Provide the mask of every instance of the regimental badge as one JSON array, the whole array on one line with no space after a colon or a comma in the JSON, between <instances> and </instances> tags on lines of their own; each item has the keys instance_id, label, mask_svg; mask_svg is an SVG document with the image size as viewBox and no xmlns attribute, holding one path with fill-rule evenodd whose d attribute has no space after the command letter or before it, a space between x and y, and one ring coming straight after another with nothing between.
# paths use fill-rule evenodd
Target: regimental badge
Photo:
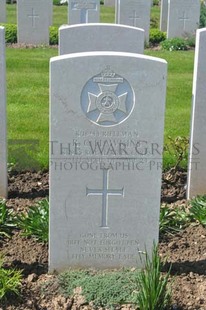
<instances>
[{"instance_id":1,"label":"regimental badge","mask_svg":"<svg viewBox=\"0 0 206 310\"><path fill-rule=\"evenodd\" d=\"M88 120L100 126L109 127L117 125L125 121L131 114L133 110L135 102L135 97L134 92L131 86L128 81L111 70L110 66L107 66L99 75L95 76L88 81L85 85L82 91L81 96L81 105L82 109Z\"/></svg>"}]
</instances>

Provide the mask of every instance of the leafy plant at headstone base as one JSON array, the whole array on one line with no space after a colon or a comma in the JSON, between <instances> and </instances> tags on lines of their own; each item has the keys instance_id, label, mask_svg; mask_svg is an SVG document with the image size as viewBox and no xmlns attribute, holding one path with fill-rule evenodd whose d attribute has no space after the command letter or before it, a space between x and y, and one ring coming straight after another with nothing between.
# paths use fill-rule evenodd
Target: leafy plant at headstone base
<instances>
[{"instance_id":1,"label":"leafy plant at headstone base","mask_svg":"<svg viewBox=\"0 0 206 310\"><path fill-rule=\"evenodd\" d=\"M161 31L158 29L150 29L149 39L149 43L152 45L154 45L158 44L166 39L166 33Z\"/></svg>"},{"instance_id":2,"label":"leafy plant at headstone base","mask_svg":"<svg viewBox=\"0 0 206 310\"><path fill-rule=\"evenodd\" d=\"M160 229L159 227L160 234L174 234L178 232L182 229L186 227L190 222L189 214L186 211L184 206L180 206L171 208L170 206L166 205L162 205L160 209Z\"/></svg>"},{"instance_id":3,"label":"leafy plant at headstone base","mask_svg":"<svg viewBox=\"0 0 206 310\"><path fill-rule=\"evenodd\" d=\"M49 204L48 199L44 199L40 201L39 201L36 206L33 206L29 207L28 213L26 214L17 215L17 223L19 228L23 230L22 234L25 236L30 236L35 237L38 241L48 242L49 219Z\"/></svg>"},{"instance_id":4,"label":"leafy plant at headstone base","mask_svg":"<svg viewBox=\"0 0 206 310\"><path fill-rule=\"evenodd\" d=\"M159 21L157 17L152 16L150 20L150 29L155 28L153 29L157 29L159 26Z\"/></svg>"},{"instance_id":5,"label":"leafy plant at headstone base","mask_svg":"<svg viewBox=\"0 0 206 310\"><path fill-rule=\"evenodd\" d=\"M171 303L171 285L169 285L169 279L171 267L168 272L164 276L161 272L162 263L158 254L158 248L154 243L151 259L147 252L143 253L144 257L140 257L144 264L144 268L138 274L136 279L137 283L138 291L136 295L136 300L139 310L163 310L168 309Z\"/></svg>"},{"instance_id":6,"label":"leafy plant at headstone base","mask_svg":"<svg viewBox=\"0 0 206 310\"><path fill-rule=\"evenodd\" d=\"M20 293L20 289L22 277L22 275L21 271L15 269L5 268L3 267L4 261L2 257L0 257L0 300L6 299L10 294L19 295Z\"/></svg>"},{"instance_id":7,"label":"leafy plant at headstone base","mask_svg":"<svg viewBox=\"0 0 206 310\"><path fill-rule=\"evenodd\" d=\"M206 195L202 196L197 196L196 198L192 199L190 203L192 207L190 209L190 216L193 217L191 218L196 220L204 226L206 226Z\"/></svg>"},{"instance_id":8,"label":"leafy plant at headstone base","mask_svg":"<svg viewBox=\"0 0 206 310\"><path fill-rule=\"evenodd\" d=\"M5 39L6 43L10 43L10 44L18 42L17 41L17 25L13 24L5 24L1 23L0 25L4 27L5 27Z\"/></svg>"},{"instance_id":9,"label":"leafy plant at headstone base","mask_svg":"<svg viewBox=\"0 0 206 310\"><path fill-rule=\"evenodd\" d=\"M49 38L50 36L49 41L50 45L58 45L58 28L56 27L52 27L54 26L50 27L50 34Z\"/></svg>"},{"instance_id":10,"label":"leafy plant at headstone base","mask_svg":"<svg viewBox=\"0 0 206 310\"><path fill-rule=\"evenodd\" d=\"M203 1L201 4L201 6L200 19L200 23L199 27L202 28L206 27L206 5Z\"/></svg>"},{"instance_id":11,"label":"leafy plant at headstone base","mask_svg":"<svg viewBox=\"0 0 206 310\"><path fill-rule=\"evenodd\" d=\"M93 307L97 309L101 307L108 309L114 309L118 304L118 306L129 303L133 303L134 293L137 289L136 284L136 280L138 272L136 269L130 270L123 269L118 271L109 271L101 272L90 270L68 271L59 275L59 282L61 290L64 295L71 297L77 294L81 295L85 299L85 304L92 303Z\"/></svg>"},{"instance_id":12,"label":"leafy plant at headstone base","mask_svg":"<svg viewBox=\"0 0 206 310\"><path fill-rule=\"evenodd\" d=\"M4 237L10 237L13 229L16 228L16 222L13 213L13 211L7 208L5 200L0 199L0 239Z\"/></svg>"},{"instance_id":13,"label":"leafy plant at headstone base","mask_svg":"<svg viewBox=\"0 0 206 310\"><path fill-rule=\"evenodd\" d=\"M185 37L186 42L189 47L193 47L194 49L196 42L196 36L194 35L187 35L186 39Z\"/></svg>"},{"instance_id":14,"label":"leafy plant at headstone base","mask_svg":"<svg viewBox=\"0 0 206 310\"><path fill-rule=\"evenodd\" d=\"M175 173L181 166L183 166L187 165L188 158L189 140L187 137L183 137L179 136L174 139L172 137L168 136L168 140L164 147L164 154L169 153L170 157L172 156L174 161L174 165L173 169Z\"/></svg>"},{"instance_id":15,"label":"leafy plant at headstone base","mask_svg":"<svg viewBox=\"0 0 206 310\"><path fill-rule=\"evenodd\" d=\"M188 46L187 41L183 38L170 38L172 39L167 39L161 42L161 45L162 49L170 51L183 51L188 50Z\"/></svg>"}]
</instances>

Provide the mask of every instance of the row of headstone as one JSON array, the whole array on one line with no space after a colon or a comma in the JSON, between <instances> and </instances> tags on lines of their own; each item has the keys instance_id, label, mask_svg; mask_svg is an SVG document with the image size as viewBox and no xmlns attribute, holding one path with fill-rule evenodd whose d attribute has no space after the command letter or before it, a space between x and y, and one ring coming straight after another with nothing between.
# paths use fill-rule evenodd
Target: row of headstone
<instances>
[{"instance_id":1,"label":"row of headstone","mask_svg":"<svg viewBox=\"0 0 206 310\"><path fill-rule=\"evenodd\" d=\"M167 38L181 37L185 37L189 35L194 35L199 26L200 16L200 0L162 0L161 3L160 27L161 31L167 32Z\"/></svg>"},{"instance_id":2,"label":"row of headstone","mask_svg":"<svg viewBox=\"0 0 206 310\"><path fill-rule=\"evenodd\" d=\"M5 54L5 29L2 27L0 27L0 120L1 118L0 125L0 197L2 197L6 198L7 196L7 141L6 143L7 138L6 121L7 123L6 112L6 75Z\"/></svg>"},{"instance_id":3,"label":"row of headstone","mask_svg":"<svg viewBox=\"0 0 206 310\"><path fill-rule=\"evenodd\" d=\"M49 44L49 27L52 23L52 16L53 0L18 0L17 5L18 35L18 43L45 44ZM194 34L195 30L198 28L200 16L200 0L162 0L161 5L160 29L163 31L167 31L167 38L187 36L189 34ZM137 27L145 30L145 38L147 42L149 39L150 17L150 12L151 0L132 0L128 1L122 0L116 0L116 23ZM89 0L85 1L79 0L70 0L68 7L68 24L93 23L98 23L100 18L100 0ZM6 22L6 0L0 0L0 22ZM105 5L111 5L115 3L108 0L108 2L105 1Z\"/></svg>"},{"instance_id":4,"label":"row of headstone","mask_svg":"<svg viewBox=\"0 0 206 310\"><path fill-rule=\"evenodd\" d=\"M0 0L0 23L6 23L6 0Z\"/></svg>"},{"instance_id":5,"label":"row of headstone","mask_svg":"<svg viewBox=\"0 0 206 310\"><path fill-rule=\"evenodd\" d=\"M33 44L49 44L49 27L52 22L52 0L19 0L17 3L17 17L18 31L17 35L18 39L18 43ZM150 6L151 0L134 0L129 2L117 0L116 3L116 24L123 24L144 29L145 31L145 38L148 42L149 38L150 12ZM77 0L70 0L68 8L68 21L70 25L86 23L98 23L100 18L100 0L89 0L85 1Z\"/></svg>"}]
</instances>

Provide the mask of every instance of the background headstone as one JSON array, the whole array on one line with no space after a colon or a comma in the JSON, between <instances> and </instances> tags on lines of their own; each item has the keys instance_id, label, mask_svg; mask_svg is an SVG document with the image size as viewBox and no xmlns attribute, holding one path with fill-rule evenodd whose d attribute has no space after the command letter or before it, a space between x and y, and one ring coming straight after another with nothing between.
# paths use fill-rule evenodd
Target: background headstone
<instances>
[{"instance_id":1,"label":"background headstone","mask_svg":"<svg viewBox=\"0 0 206 310\"><path fill-rule=\"evenodd\" d=\"M50 14L49 12L50 21L49 25L52 26L53 24L53 0L51 0L49 4L50 6Z\"/></svg>"},{"instance_id":2,"label":"background headstone","mask_svg":"<svg viewBox=\"0 0 206 310\"><path fill-rule=\"evenodd\" d=\"M98 23L100 18L100 1L98 0L69 0L68 11L68 22L70 25L73 24L92 23Z\"/></svg>"},{"instance_id":3,"label":"background headstone","mask_svg":"<svg viewBox=\"0 0 206 310\"><path fill-rule=\"evenodd\" d=\"M150 16L151 4L151 0L132 0L128 1L122 0L116 0L116 23L119 24L123 24L127 25L144 29L145 33L145 37L146 41L149 41Z\"/></svg>"},{"instance_id":4,"label":"background headstone","mask_svg":"<svg viewBox=\"0 0 206 310\"><path fill-rule=\"evenodd\" d=\"M7 144L6 115L6 78L5 51L5 31L3 27L0 27L0 120L1 118L0 127L0 197L7 197Z\"/></svg>"},{"instance_id":5,"label":"background headstone","mask_svg":"<svg viewBox=\"0 0 206 310\"><path fill-rule=\"evenodd\" d=\"M18 29L18 34L17 32L18 39L18 43L33 44L49 44L49 27L51 23L52 19L51 14L51 0L18 0L17 5Z\"/></svg>"},{"instance_id":6,"label":"background headstone","mask_svg":"<svg viewBox=\"0 0 206 310\"><path fill-rule=\"evenodd\" d=\"M85 24L69 26L66 25L59 28L59 55L74 53L78 52L101 51L114 51L131 52L143 54L144 50L144 30L134 27L127 26L123 25L107 24L100 23L102 24Z\"/></svg>"},{"instance_id":7,"label":"background headstone","mask_svg":"<svg viewBox=\"0 0 206 310\"><path fill-rule=\"evenodd\" d=\"M168 16L167 37L168 38L179 37L183 37L189 35L194 35L196 30L199 26L200 14L200 0L169 0Z\"/></svg>"},{"instance_id":8,"label":"background headstone","mask_svg":"<svg viewBox=\"0 0 206 310\"><path fill-rule=\"evenodd\" d=\"M188 178L187 195L188 199L192 198L193 196L206 194L206 59L205 55L206 45L206 28L199 30L197 30L196 37L195 64L194 65L193 90L193 103L191 123L190 149L189 156Z\"/></svg>"},{"instance_id":9,"label":"background headstone","mask_svg":"<svg viewBox=\"0 0 206 310\"><path fill-rule=\"evenodd\" d=\"M85 268L89 267L100 268L114 268L124 266L140 266L139 251L147 249L150 254L154 241L158 243L161 176L162 152L163 143L167 64L164 60L132 53L107 52L90 52L65 55L51 59L50 105L50 221L49 269L60 271L70 268ZM154 142L159 151L152 151Z\"/></svg>"},{"instance_id":10,"label":"background headstone","mask_svg":"<svg viewBox=\"0 0 206 310\"><path fill-rule=\"evenodd\" d=\"M160 21L160 30L164 32L167 32L167 28L168 16L168 0L161 0L161 6Z\"/></svg>"},{"instance_id":11,"label":"background headstone","mask_svg":"<svg viewBox=\"0 0 206 310\"><path fill-rule=\"evenodd\" d=\"M5 23L6 21L6 0L0 0L0 23Z\"/></svg>"},{"instance_id":12,"label":"background headstone","mask_svg":"<svg viewBox=\"0 0 206 310\"><path fill-rule=\"evenodd\" d=\"M115 7L115 0L104 0L104 5L110 7Z\"/></svg>"}]
</instances>

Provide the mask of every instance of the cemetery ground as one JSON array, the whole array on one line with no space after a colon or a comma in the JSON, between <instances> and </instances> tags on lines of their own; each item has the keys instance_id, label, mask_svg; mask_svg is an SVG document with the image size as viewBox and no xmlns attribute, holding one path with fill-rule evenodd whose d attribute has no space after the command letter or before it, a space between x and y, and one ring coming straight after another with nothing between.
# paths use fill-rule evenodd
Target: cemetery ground
<instances>
[{"instance_id":1,"label":"cemetery ground","mask_svg":"<svg viewBox=\"0 0 206 310\"><path fill-rule=\"evenodd\" d=\"M8 213L3 226L2 217L3 209L1 204L0 239L0 250L4 261L3 266L5 270L21 270L22 276L18 290L18 294L10 293L0 301L1 309L52 309L56 310L65 309L137 309L134 300L137 289L137 270L133 268L129 270L120 270L99 272L92 270L71 272L67 275L48 275L48 203L47 199L49 191L48 172L44 170L39 172L21 172L10 171L9 176L9 198L6 203ZM170 269L170 276L168 287L172 285L171 291L172 295L171 306L165 309L206 309L206 258L206 230L205 226L206 222L205 213L198 216L192 208L190 203L185 201L185 190L186 174L184 169L177 169L175 173L173 169L163 173L162 194L162 206L161 210L159 254L162 262L161 273L164 278ZM3 283L3 277L2 266L0 266L1 282L0 290L15 286L15 280L18 284L17 277L12 279L11 283ZM202 200L203 207L205 208L206 200ZM141 308L145 310L154 308Z\"/></svg>"},{"instance_id":2,"label":"cemetery ground","mask_svg":"<svg viewBox=\"0 0 206 310\"><path fill-rule=\"evenodd\" d=\"M186 166L188 143L189 127L193 65L194 51L169 52L163 51L146 50L146 54L164 58L168 61L169 69L167 92L165 139L164 168L166 172L163 176L162 203L168 204L162 212L162 221L163 225L161 230L159 252L162 260L167 259L167 264L162 268L163 276L169 269L172 262L171 276L173 309L206 309L206 261L205 257L206 247L206 228L193 218L188 223L184 210L188 212L189 206L185 199ZM9 198L6 203L7 207L16 214L28 213L30 207L48 196L49 191L48 176L48 113L49 109L48 82L49 58L57 55L57 48L17 48L7 47L8 116L9 142L9 167L10 171L9 184ZM11 238L1 238L0 250L4 257L4 268L22 270L22 276L19 297L12 294L0 302L3 309L90 309L95 308L95 299L93 304L88 304L77 289L75 294L71 293L65 298L59 287L57 275L48 275L48 243L40 241L34 236L22 236L23 229L14 229ZM88 289L92 292L97 292L97 297L93 297L101 300L102 304L96 308L106 307L108 301L110 307L112 302L104 299L103 295L98 296L95 281ZM118 292L119 302L115 302L115 307L129 307L127 303L131 304L129 293L127 299ZM169 168L180 162L183 169L177 170L175 174ZM29 172L19 173L14 170L28 171L30 167L35 167L38 172ZM38 231L42 234L41 222L37 222ZM130 283L129 275L126 273L123 277ZM111 278L104 286L112 285ZM110 289L105 292L109 297ZM45 220L43 216L43 225L45 228ZM125 286L119 279L120 285ZM136 308L132 304L130 308ZM92 275L96 275L93 270ZM115 281L115 286L119 281Z\"/></svg>"},{"instance_id":3,"label":"cemetery ground","mask_svg":"<svg viewBox=\"0 0 206 310\"><path fill-rule=\"evenodd\" d=\"M6 203L6 212L1 203L0 216L0 252L5 262L0 263L0 281L5 279L4 275L12 269L21 270L22 276L20 282L17 275L8 283L1 282L6 290L7 285L14 288L19 281L18 294L10 293L0 300L0 309L20 310L35 309L75 309L113 308L120 309L136 308L133 299L137 291L136 272L135 268L128 271L115 271L116 277L109 277L110 272L106 271L98 276L97 271L90 270L85 273L73 273L69 276L48 275L48 204L46 200L49 192L48 173L48 167L49 85L49 59L58 54L56 47L49 48L45 47L37 48L29 47L25 48L15 45L6 49L7 61L7 81L9 157L9 197ZM185 195L187 156L191 106L191 98L194 51L171 52L147 49L145 54L166 59L168 63L168 73L165 134L164 171L163 175L161 216L159 253L163 264L161 270L163 277L170 270L170 279L172 298L170 309L183 310L206 309L206 222L204 213L191 211L191 204L185 200ZM9 6L10 13L8 22L14 22L14 14L15 6ZM67 283L70 292L66 294L62 287L62 282ZM57 19L63 14L56 11L55 26L59 25ZM183 168L174 169L175 164L179 164ZM28 218L27 214L34 215L31 222ZM65 7L58 7L63 11L66 17ZM102 282L104 287L96 289ZM204 209L206 201L202 202ZM31 171L33 167L37 172ZM74 287L69 286L73 283Z\"/></svg>"}]
</instances>

